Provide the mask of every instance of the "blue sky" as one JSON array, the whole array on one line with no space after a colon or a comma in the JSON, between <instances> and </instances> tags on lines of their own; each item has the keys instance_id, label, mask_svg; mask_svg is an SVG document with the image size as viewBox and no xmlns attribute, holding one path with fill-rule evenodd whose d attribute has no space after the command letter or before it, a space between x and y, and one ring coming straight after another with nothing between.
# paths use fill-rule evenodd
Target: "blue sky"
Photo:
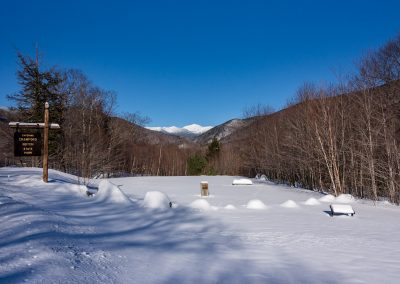
<instances>
[{"instance_id":1,"label":"blue sky","mask_svg":"<svg viewBox=\"0 0 400 284\"><path fill-rule=\"evenodd\" d=\"M353 1L349 0L303 1L184 1L165 0L127 1L15 1L1 1L0 12L0 106L10 105L5 96L19 90L15 75L17 67L16 49L33 56L36 42L39 46L44 65L80 69L97 85L108 90L114 90L118 96L117 112L132 112L139 111L153 119L149 126L182 126L193 123L205 125L216 125L232 118L241 116L244 107L261 103L270 105L277 109L283 108L303 82L327 83L335 81L338 77L354 71L354 64L365 53L379 47L400 32L400 1Z\"/></svg>"}]
</instances>

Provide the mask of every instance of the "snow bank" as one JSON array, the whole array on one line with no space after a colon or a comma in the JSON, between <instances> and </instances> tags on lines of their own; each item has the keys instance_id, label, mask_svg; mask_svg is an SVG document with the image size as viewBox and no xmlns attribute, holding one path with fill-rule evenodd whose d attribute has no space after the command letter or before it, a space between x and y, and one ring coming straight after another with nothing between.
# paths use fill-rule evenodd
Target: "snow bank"
<instances>
[{"instance_id":1,"label":"snow bank","mask_svg":"<svg viewBox=\"0 0 400 284\"><path fill-rule=\"evenodd\" d=\"M121 204L129 204L133 203L130 200L118 187L106 180L102 180L99 184L98 192L95 195L96 200L109 202Z\"/></svg>"},{"instance_id":2,"label":"snow bank","mask_svg":"<svg viewBox=\"0 0 400 284\"><path fill-rule=\"evenodd\" d=\"M247 179L234 179L232 183L232 185L251 185L253 184L251 180Z\"/></svg>"},{"instance_id":3,"label":"snow bank","mask_svg":"<svg viewBox=\"0 0 400 284\"><path fill-rule=\"evenodd\" d=\"M327 195L326 195L320 198L319 201L324 202L331 202L335 201L335 197L333 195L329 194Z\"/></svg>"},{"instance_id":4,"label":"snow bank","mask_svg":"<svg viewBox=\"0 0 400 284\"><path fill-rule=\"evenodd\" d=\"M306 205L314 206L315 205L320 205L321 203L316 199L312 197L308 199L303 203Z\"/></svg>"},{"instance_id":5,"label":"snow bank","mask_svg":"<svg viewBox=\"0 0 400 284\"><path fill-rule=\"evenodd\" d=\"M355 199L352 195L348 194L341 194L337 197L336 197L335 201L339 203L352 203L356 200Z\"/></svg>"},{"instance_id":6,"label":"snow bank","mask_svg":"<svg viewBox=\"0 0 400 284\"><path fill-rule=\"evenodd\" d=\"M236 208L234 205L230 204L229 204L225 206L224 209L229 210L235 210Z\"/></svg>"},{"instance_id":7,"label":"snow bank","mask_svg":"<svg viewBox=\"0 0 400 284\"><path fill-rule=\"evenodd\" d=\"M286 201L280 205L281 207L288 208L298 208L299 206L292 200L288 200Z\"/></svg>"},{"instance_id":8,"label":"snow bank","mask_svg":"<svg viewBox=\"0 0 400 284\"><path fill-rule=\"evenodd\" d=\"M143 203L143 207L155 209L165 209L170 208L172 204L171 204L169 199L167 195L159 191L151 191L146 193L144 199Z\"/></svg>"},{"instance_id":9,"label":"snow bank","mask_svg":"<svg viewBox=\"0 0 400 284\"><path fill-rule=\"evenodd\" d=\"M328 194L320 198L319 201L326 202L330 202L347 203L351 203L355 202L355 199L352 195L348 194L341 194L337 197L336 198L332 195Z\"/></svg>"},{"instance_id":10,"label":"snow bank","mask_svg":"<svg viewBox=\"0 0 400 284\"><path fill-rule=\"evenodd\" d=\"M211 210L216 210L217 208L210 205L209 202L203 199L198 199L194 201L189 205L189 206L194 209L206 211Z\"/></svg>"},{"instance_id":11,"label":"snow bank","mask_svg":"<svg viewBox=\"0 0 400 284\"><path fill-rule=\"evenodd\" d=\"M257 199L252 199L254 200L250 200L247 204L246 208L249 209L255 209L262 210L267 208L267 207L262 201Z\"/></svg>"}]
</instances>

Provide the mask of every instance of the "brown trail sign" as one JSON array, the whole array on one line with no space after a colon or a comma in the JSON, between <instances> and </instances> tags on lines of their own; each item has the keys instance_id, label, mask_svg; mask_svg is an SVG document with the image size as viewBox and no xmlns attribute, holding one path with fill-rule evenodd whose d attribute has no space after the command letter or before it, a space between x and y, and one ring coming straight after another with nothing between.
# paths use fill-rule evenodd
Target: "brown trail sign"
<instances>
[{"instance_id":1,"label":"brown trail sign","mask_svg":"<svg viewBox=\"0 0 400 284\"><path fill-rule=\"evenodd\" d=\"M49 124L49 105L46 101L45 106L44 119L44 123L36 123L14 122L10 122L9 125L12 128L16 128L17 130L14 134L14 156L41 156L41 136L39 132L34 133L23 131L25 132L19 132L19 129L43 129L44 134L43 141L43 158L42 162L43 166L43 181L47 183L48 181L48 133L49 129L58 129L61 127L57 124L53 123Z\"/></svg>"},{"instance_id":2,"label":"brown trail sign","mask_svg":"<svg viewBox=\"0 0 400 284\"><path fill-rule=\"evenodd\" d=\"M39 132L34 133L20 132L15 132L14 135L14 156L41 156L41 146L42 148L41 133Z\"/></svg>"}]
</instances>

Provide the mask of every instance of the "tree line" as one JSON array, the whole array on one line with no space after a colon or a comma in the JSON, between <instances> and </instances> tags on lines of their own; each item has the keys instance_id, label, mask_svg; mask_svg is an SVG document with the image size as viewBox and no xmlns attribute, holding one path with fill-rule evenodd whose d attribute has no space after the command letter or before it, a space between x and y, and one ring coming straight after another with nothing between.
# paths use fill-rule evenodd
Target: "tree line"
<instances>
[{"instance_id":1,"label":"tree line","mask_svg":"<svg viewBox=\"0 0 400 284\"><path fill-rule=\"evenodd\" d=\"M50 122L61 124L61 130L50 130L49 147L49 166L87 179L97 176L134 175L187 175L187 158L200 150L192 145L180 145L159 139L155 143L149 138L143 139L145 129L140 126L147 122L148 118L137 113L126 113L119 115L115 114L116 98L115 92L102 89L91 82L81 70L69 69L43 68L38 57L34 58L18 53L19 68L17 72L17 77L21 90L14 94L8 95L9 99L15 103L15 107L9 112L4 112L4 120L12 120L28 122L43 122L44 102L49 102L50 108ZM41 166L41 158L22 157L17 159L13 157L12 140L13 131L3 124L0 129L4 135L1 142L2 156L0 164L5 165L18 165Z\"/></svg>"},{"instance_id":2,"label":"tree line","mask_svg":"<svg viewBox=\"0 0 400 284\"><path fill-rule=\"evenodd\" d=\"M349 193L362 198L370 198L374 200L384 197L398 204L400 196L400 48L400 35L378 50L367 55L359 62L357 74L350 76L346 81L336 85L323 86L307 83L300 87L296 95L284 110L265 116L259 116L254 123L239 133L237 139L221 147L230 147L241 155L236 164L241 174L246 175L264 174L271 180L311 189L329 192L335 195ZM234 169L230 174L237 174ZM222 154L221 159L226 159Z\"/></svg>"},{"instance_id":3,"label":"tree line","mask_svg":"<svg viewBox=\"0 0 400 284\"><path fill-rule=\"evenodd\" d=\"M21 121L43 121L43 108L45 100L50 103L51 122L61 123L61 131L51 131L50 152L50 167L87 178L96 176L125 175L174 175L217 174L253 176L261 173L273 181L336 194L349 193L355 196L377 200L383 196L398 205L400 197L400 35L378 50L363 57L357 67L358 72L339 84L321 86L311 83L304 83L298 90L285 109L275 112L269 107L260 105L247 109L245 115L254 117L253 122L236 133L226 141L213 140L209 145L200 146L193 143L169 143L161 139L143 138L144 132L140 126L148 120L137 113L115 115L116 94L94 85L83 72L76 70L45 69L40 66L39 61L18 53L20 65L17 75L21 91L8 97L16 103L16 108L10 115ZM12 153L12 144L7 142L1 145L1 153L6 160L0 159L0 163L7 164L8 153ZM19 162L40 167L40 160L25 158ZM12 139L12 132L0 124L0 131Z\"/></svg>"}]
</instances>

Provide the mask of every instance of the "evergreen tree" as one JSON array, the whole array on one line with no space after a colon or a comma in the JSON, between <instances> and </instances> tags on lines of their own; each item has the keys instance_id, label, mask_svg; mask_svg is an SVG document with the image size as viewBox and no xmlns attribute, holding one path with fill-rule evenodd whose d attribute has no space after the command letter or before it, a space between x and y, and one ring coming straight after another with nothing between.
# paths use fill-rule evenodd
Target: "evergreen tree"
<instances>
[{"instance_id":1,"label":"evergreen tree","mask_svg":"<svg viewBox=\"0 0 400 284\"><path fill-rule=\"evenodd\" d=\"M194 155L189 157L188 162L187 160L188 174L191 175L198 175L202 174L205 168L207 163L206 159L202 156L197 154Z\"/></svg>"},{"instance_id":2,"label":"evergreen tree","mask_svg":"<svg viewBox=\"0 0 400 284\"><path fill-rule=\"evenodd\" d=\"M20 67L17 71L17 76L18 82L21 86L21 90L15 94L7 96L9 100L14 101L21 120L25 122L30 122L39 123L44 121L44 109L45 101L49 103L49 115L50 122L58 123L62 126L67 97L66 93L62 91L63 75L53 68L46 70L40 70L38 55L35 60L18 52L18 58ZM56 161L60 158L64 145L63 140L63 132L59 131L49 131L49 153Z\"/></svg>"},{"instance_id":3,"label":"evergreen tree","mask_svg":"<svg viewBox=\"0 0 400 284\"><path fill-rule=\"evenodd\" d=\"M60 87L63 80L61 74L53 69L42 71L39 67L39 61L37 57L36 60L18 53L17 55L19 60L20 68L17 72L17 79L22 88L18 93L8 96L8 99L16 102L16 106L23 120L27 122L43 122L44 108L45 101L49 102L50 108L50 118L52 122L58 123L62 123L63 113L65 105L65 100L66 96L60 91Z\"/></svg>"},{"instance_id":4,"label":"evergreen tree","mask_svg":"<svg viewBox=\"0 0 400 284\"><path fill-rule=\"evenodd\" d=\"M212 160L214 158L218 157L221 148L220 143L216 137L214 137L211 143L208 145L207 158L208 161Z\"/></svg>"}]
</instances>

